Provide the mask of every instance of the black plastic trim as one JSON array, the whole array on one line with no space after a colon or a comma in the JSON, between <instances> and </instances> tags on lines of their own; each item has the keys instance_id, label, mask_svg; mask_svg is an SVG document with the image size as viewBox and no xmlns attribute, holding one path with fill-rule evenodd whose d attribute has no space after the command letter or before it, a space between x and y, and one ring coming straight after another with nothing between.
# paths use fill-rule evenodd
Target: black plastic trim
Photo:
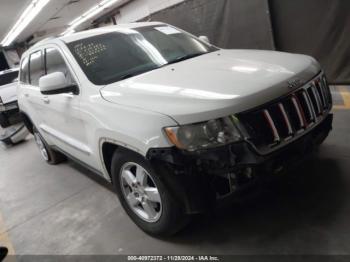
<instances>
[{"instance_id":1,"label":"black plastic trim","mask_svg":"<svg viewBox=\"0 0 350 262\"><path fill-rule=\"evenodd\" d=\"M70 159L77 163L83 167L100 176L104 178L103 173L87 164L76 158L70 154L65 151L54 145L49 147L52 148L50 149L57 151L61 153Z\"/></svg>"},{"instance_id":2,"label":"black plastic trim","mask_svg":"<svg viewBox=\"0 0 350 262\"><path fill-rule=\"evenodd\" d=\"M78 86L74 84L75 85L70 85L64 88L61 88L49 91L41 91L42 94L47 95L53 95L57 94L68 93L72 92L74 95L78 95L79 94L79 90Z\"/></svg>"}]
</instances>

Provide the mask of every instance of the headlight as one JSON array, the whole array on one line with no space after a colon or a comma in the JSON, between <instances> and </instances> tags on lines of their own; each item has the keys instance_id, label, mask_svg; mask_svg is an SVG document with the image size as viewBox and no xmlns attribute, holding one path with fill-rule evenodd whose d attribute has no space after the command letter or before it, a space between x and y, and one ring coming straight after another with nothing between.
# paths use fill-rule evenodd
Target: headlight
<instances>
[{"instance_id":1,"label":"headlight","mask_svg":"<svg viewBox=\"0 0 350 262\"><path fill-rule=\"evenodd\" d=\"M184 149L190 151L195 151L200 149L204 149L216 147L238 141L242 139L242 137L239 131L236 126L236 123L238 123L238 119L234 115L222 118L215 120L211 120L207 122L182 126L165 128L165 132L172 143L180 149Z\"/></svg>"}]
</instances>

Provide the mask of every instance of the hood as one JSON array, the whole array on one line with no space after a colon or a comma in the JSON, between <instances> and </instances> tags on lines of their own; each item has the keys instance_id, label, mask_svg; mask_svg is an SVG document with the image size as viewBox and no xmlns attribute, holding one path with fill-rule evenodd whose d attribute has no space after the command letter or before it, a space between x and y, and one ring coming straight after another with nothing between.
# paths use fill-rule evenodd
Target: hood
<instances>
[{"instance_id":1,"label":"hood","mask_svg":"<svg viewBox=\"0 0 350 262\"><path fill-rule=\"evenodd\" d=\"M248 50L221 50L215 52L166 66L135 77L107 85L101 89L101 95L108 101L128 106L136 107L168 115L180 124L185 124L204 121L244 111L260 105L279 97L291 91L287 81L296 79L304 83L313 78L320 70L318 63L312 58L308 56L270 51Z\"/></svg>"},{"instance_id":2,"label":"hood","mask_svg":"<svg viewBox=\"0 0 350 262\"><path fill-rule=\"evenodd\" d=\"M16 82L17 83L12 83L1 86L0 87L0 97L4 105L5 104L10 103L16 101L17 101L17 87L18 83Z\"/></svg>"}]
</instances>

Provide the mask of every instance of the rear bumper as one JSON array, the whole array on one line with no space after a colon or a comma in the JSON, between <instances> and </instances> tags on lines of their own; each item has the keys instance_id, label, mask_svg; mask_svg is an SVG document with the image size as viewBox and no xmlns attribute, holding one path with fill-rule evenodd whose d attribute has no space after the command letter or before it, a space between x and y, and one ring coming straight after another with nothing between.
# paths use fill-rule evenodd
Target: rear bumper
<instances>
[{"instance_id":1,"label":"rear bumper","mask_svg":"<svg viewBox=\"0 0 350 262\"><path fill-rule=\"evenodd\" d=\"M183 203L186 208L187 213L199 213L228 199L234 198L242 193L252 192L248 189L261 182L268 180L275 174L294 165L298 165L305 157L327 137L332 128L333 115L330 114L312 130L291 143L267 155L260 155L248 142L242 142L229 145L223 147L195 153L190 153L179 150L173 147L171 148L150 149L147 156L151 163L153 168L160 174L171 174L162 176L163 181L176 198Z\"/></svg>"}]
</instances>

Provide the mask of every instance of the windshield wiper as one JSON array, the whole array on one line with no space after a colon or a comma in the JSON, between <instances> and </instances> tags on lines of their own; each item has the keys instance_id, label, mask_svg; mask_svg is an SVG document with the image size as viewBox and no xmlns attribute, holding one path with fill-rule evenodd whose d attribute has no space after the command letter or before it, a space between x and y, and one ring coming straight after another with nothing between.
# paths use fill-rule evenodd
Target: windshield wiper
<instances>
[{"instance_id":1,"label":"windshield wiper","mask_svg":"<svg viewBox=\"0 0 350 262\"><path fill-rule=\"evenodd\" d=\"M203 53L188 54L186 55L180 56L170 61L166 64L165 65L173 64L179 62L192 58L205 54L207 53L205 52Z\"/></svg>"},{"instance_id":2,"label":"windshield wiper","mask_svg":"<svg viewBox=\"0 0 350 262\"><path fill-rule=\"evenodd\" d=\"M188 54L186 55L180 56L174 59L163 65L152 68L131 73L128 73L118 78L119 79L118 81L127 79L128 78L141 74L146 72L151 71L158 68L172 64L182 61L199 56L205 54L207 54L207 52L202 53Z\"/></svg>"},{"instance_id":3,"label":"windshield wiper","mask_svg":"<svg viewBox=\"0 0 350 262\"><path fill-rule=\"evenodd\" d=\"M138 75L140 73L129 73L131 74L127 74L120 77L119 80L124 80L131 77Z\"/></svg>"},{"instance_id":4,"label":"windshield wiper","mask_svg":"<svg viewBox=\"0 0 350 262\"><path fill-rule=\"evenodd\" d=\"M120 76L118 81L127 79L128 78L133 77L137 75L139 75L143 73L145 73L149 71L151 71L157 68L159 67L157 67L155 68L151 68L147 69L134 72L130 73L128 73L124 75Z\"/></svg>"}]
</instances>

